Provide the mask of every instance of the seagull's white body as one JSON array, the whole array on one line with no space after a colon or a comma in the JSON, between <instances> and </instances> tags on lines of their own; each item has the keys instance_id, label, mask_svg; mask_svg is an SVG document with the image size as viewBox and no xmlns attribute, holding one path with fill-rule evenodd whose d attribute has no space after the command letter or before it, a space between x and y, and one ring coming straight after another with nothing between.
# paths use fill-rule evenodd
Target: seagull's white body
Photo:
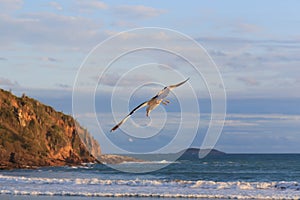
<instances>
[{"instance_id":1,"label":"seagull's white body","mask_svg":"<svg viewBox=\"0 0 300 200\"><path fill-rule=\"evenodd\" d=\"M149 100L142 103L135 108L120 122L111 129L110 132L114 131L118 128L124 123L125 123L128 118L136 111L146 106L148 106L146 110L146 116L149 116L150 112L153 110L162 103L165 105L166 105L170 102L169 101L164 99L167 97L171 90L175 88L180 86L189 80L189 78L184 81L177 84L168 86L164 88L160 91L153 97Z\"/></svg>"}]
</instances>

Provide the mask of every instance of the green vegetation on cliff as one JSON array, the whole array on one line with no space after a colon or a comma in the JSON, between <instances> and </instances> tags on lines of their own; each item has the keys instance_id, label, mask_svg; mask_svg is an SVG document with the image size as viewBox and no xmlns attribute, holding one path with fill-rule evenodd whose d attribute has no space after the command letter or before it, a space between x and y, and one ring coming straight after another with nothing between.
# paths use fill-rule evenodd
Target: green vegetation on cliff
<instances>
[{"instance_id":1,"label":"green vegetation on cliff","mask_svg":"<svg viewBox=\"0 0 300 200\"><path fill-rule=\"evenodd\" d=\"M100 156L101 152L99 144L93 139L85 129L81 128L77 122L72 117L56 111L52 108L24 95L21 97L17 97L7 91L0 89L0 168L19 168L39 166L51 166L79 164L83 162L96 162L95 157Z\"/></svg>"}]
</instances>

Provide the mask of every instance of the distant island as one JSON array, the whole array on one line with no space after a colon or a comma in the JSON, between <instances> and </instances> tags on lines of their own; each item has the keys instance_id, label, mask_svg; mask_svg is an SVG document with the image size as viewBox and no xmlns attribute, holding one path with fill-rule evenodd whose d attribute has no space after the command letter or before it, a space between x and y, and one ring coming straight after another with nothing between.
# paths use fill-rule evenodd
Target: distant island
<instances>
[{"instance_id":1,"label":"distant island","mask_svg":"<svg viewBox=\"0 0 300 200\"><path fill-rule=\"evenodd\" d=\"M200 149L198 148L189 148L187 149L177 153L181 155L179 159L184 160L188 160L199 159L199 155ZM206 156L222 156L226 154L227 153L214 149L202 149L202 152L206 154L208 155Z\"/></svg>"},{"instance_id":2,"label":"distant island","mask_svg":"<svg viewBox=\"0 0 300 200\"><path fill-rule=\"evenodd\" d=\"M18 97L7 91L0 89L0 169L27 168L32 168L50 166L79 165L83 163L104 163L115 164L127 161L141 161L137 159L116 155L102 155L100 146L96 140L70 116L63 113L55 111L52 107L45 105L40 102L25 95Z\"/></svg>"},{"instance_id":3,"label":"distant island","mask_svg":"<svg viewBox=\"0 0 300 200\"><path fill-rule=\"evenodd\" d=\"M199 160L199 155L200 149L198 148L187 148L189 149L185 149L178 152L172 153L149 154L127 154L124 156L128 156L133 157L139 159L153 161L160 161L164 160L168 161L183 160ZM202 153L205 153L205 156L209 157L216 156L222 156L226 155L226 153L215 149L202 149Z\"/></svg>"}]
</instances>

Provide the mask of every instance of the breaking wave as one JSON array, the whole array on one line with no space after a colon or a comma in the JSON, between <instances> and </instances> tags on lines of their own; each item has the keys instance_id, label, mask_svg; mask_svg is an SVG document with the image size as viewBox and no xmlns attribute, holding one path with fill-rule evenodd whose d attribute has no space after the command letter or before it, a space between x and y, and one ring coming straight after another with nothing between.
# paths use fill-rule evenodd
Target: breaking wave
<instances>
[{"instance_id":1,"label":"breaking wave","mask_svg":"<svg viewBox=\"0 0 300 200\"><path fill-rule=\"evenodd\" d=\"M222 182L198 180L199 181L181 180L169 180L139 179L132 179L128 180L120 179L113 180L94 178L59 178L27 177L0 175L0 189L0 194L25 195L37 195L60 196L81 196L104 197L148 197L183 198L228 198L245 199L249 198L253 199L257 198L264 199L300 199L300 186L299 182L287 182L283 181L277 182L248 182L242 181Z\"/></svg>"}]
</instances>

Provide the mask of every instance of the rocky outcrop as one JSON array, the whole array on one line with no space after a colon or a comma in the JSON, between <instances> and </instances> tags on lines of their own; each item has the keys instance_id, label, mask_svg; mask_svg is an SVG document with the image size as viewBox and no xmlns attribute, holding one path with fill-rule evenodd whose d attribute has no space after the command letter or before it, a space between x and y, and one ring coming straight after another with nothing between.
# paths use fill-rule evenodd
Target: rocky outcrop
<instances>
[{"instance_id":1,"label":"rocky outcrop","mask_svg":"<svg viewBox=\"0 0 300 200\"><path fill-rule=\"evenodd\" d=\"M100 145L93 139L88 132L77 123L72 117L56 111L52 108L24 95L18 98L9 92L0 89L0 168L16 168L48 166L75 165L85 162L97 162L96 157L101 155Z\"/></svg>"},{"instance_id":2,"label":"rocky outcrop","mask_svg":"<svg viewBox=\"0 0 300 200\"><path fill-rule=\"evenodd\" d=\"M144 160L132 157L120 155L106 154L104 155L100 155L102 156L97 157L101 163L106 164L120 164L126 162L144 162Z\"/></svg>"},{"instance_id":3,"label":"rocky outcrop","mask_svg":"<svg viewBox=\"0 0 300 200\"><path fill-rule=\"evenodd\" d=\"M180 151L178 154L181 155L179 159L180 160L198 160L199 158L200 149L196 148L188 148L188 149ZM223 156L227 153L214 149L202 149L201 152L203 155L208 156Z\"/></svg>"}]
</instances>

